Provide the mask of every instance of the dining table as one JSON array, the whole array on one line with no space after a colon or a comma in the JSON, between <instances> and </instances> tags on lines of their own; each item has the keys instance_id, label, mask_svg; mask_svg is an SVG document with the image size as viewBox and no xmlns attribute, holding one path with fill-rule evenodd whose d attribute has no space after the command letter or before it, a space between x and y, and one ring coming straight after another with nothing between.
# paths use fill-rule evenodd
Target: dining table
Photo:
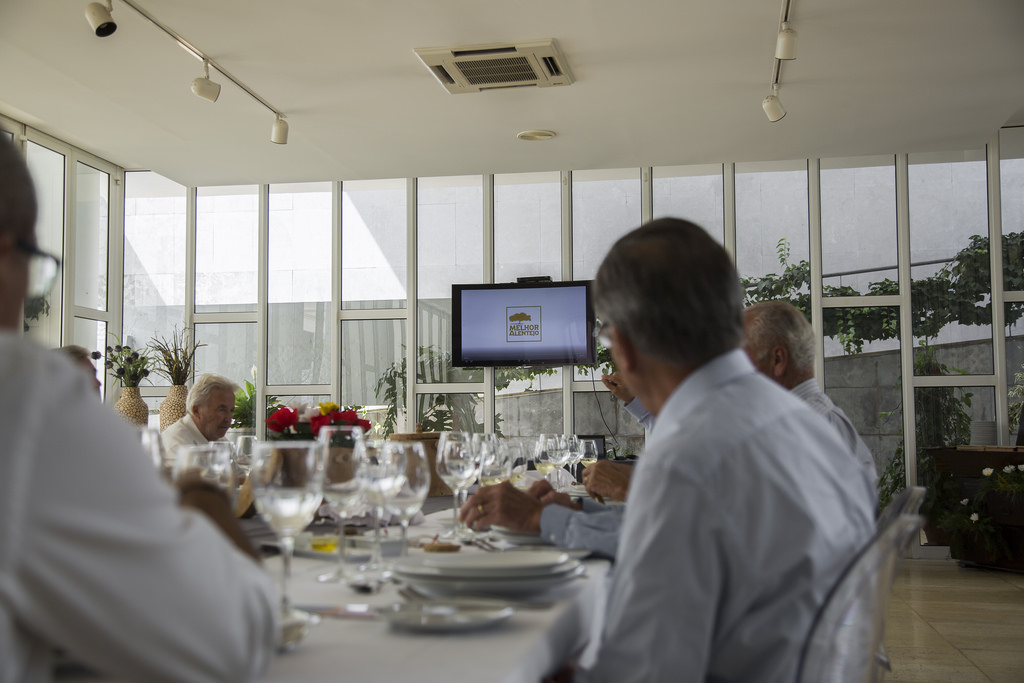
<instances>
[{"instance_id":1,"label":"dining table","mask_svg":"<svg viewBox=\"0 0 1024 683\"><path fill-rule=\"evenodd\" d=\"M374 610L405 601L399 583L387 582L374 594L361 593L341 583L319 583L315 578L330 569L336 558L329 553L299 552L293 559L288 591L293 605L310 607L323 611L338 607L358 612L362 605L369 606L370 616L321 617L297 646L274 659L262 680L277 683L300 683L335 679L349 681L413 681L420 683L467 681L522 682L536 683L572 658L585 665L592 661L599 640L605 603L605 587L610 565L605 559L582 559L585 571L573 581L538 595L506 600L514 610L512 616L496 624L468 631L431 633L394 628L381 617L372 615ZM413 547L449 529L451 510L427 515L421 524L409 528ZM494 552L517 553L516 545L505 550L489 551L472 544L459 544L459 554ZM278 556L264 559L268 572L280 577L282 562ZM417 546L408 550L412 562L426 552ZM396 527L388 527L389 536L398 533Z\"/></svg>"}]
</instances>

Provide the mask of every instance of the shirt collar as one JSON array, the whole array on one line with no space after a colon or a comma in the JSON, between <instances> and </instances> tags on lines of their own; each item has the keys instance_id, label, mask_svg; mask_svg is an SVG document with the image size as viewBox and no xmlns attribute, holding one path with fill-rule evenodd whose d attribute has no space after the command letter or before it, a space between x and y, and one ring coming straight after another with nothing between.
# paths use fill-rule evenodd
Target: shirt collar
<instances>
[{"instance_id":1,"label":"shirt collar","mask_svg":"<svg viewBox=\"0 0 1024 683\"><path fill-rule=\"evenodd\" d=\"M695 370L676 388L663 406L651 434L656 434L662 416L673 415L673 420L677 420L699 407L709 393L743 376L757 373L746 352L740 349L733 349L717 356Z\"/></svg>"}]
</instances>

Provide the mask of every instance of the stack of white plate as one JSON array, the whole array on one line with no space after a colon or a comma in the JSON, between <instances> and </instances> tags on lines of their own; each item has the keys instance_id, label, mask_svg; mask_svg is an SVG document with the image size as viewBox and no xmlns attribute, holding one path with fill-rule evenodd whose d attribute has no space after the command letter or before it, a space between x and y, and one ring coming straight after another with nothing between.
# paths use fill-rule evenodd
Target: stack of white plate
<instances>
[{"instance_id":1,"label":"stack of white plate","mask_svg":"<svg viewBox=\"0 0 1024 683\"><path fill-rule=\"evenodd\" d=\"M543 550L521 552L456 555L427 555L405 558L394 563L394 574L396 578L425 594L443 597L461 595L512 597L529 597L560 586L572 581L584 572L584 568L579 561L562 552Z\"/></svg>"}]
</instances>

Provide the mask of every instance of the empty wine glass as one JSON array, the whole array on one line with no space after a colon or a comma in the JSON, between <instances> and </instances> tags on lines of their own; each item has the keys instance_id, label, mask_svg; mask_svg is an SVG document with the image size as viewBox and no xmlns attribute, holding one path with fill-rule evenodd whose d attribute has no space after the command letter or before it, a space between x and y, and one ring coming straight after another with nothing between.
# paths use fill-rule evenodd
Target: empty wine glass
<instances>
[{"instance_id":1,"label":"empty wine glass","mask_svg":"<svg viewBox=\"0 0 1024 683\"><path fill-rule=\"evenodd\" d=\"M411 519L421 508L429 491L430 481L430 470L423 443L414 441L389 441L385 443L385 450L401 451L406 461L405 474L405 481L399 492L387 502L387 511L398 517L401 527L401 556L408 555L408 527Z\"/></svg>"},{"instance_id":2,"label":"empty wine glass","mask_svg":"<svg viewBox=\"0 0 1024 683\"><path fill-rule=\"evenodd\" d=\"M283 566L281 585L281 621L282 633L291 635L299 631L304 632L311 620L311 614L291 608L288 587L295 536L308 525L322 500L326 446L316 441L270 441L257 443L254 453L251 481L257 509L278 536Z\"/></svg>"},{"instance_id":3,"label":"empty wine glass","mask_svg":"<svg viewBox=\"0 0 1024 683\"><path fill-rule=\"evenodd\" d=\"M470 434L463 432L449 432L439 448L437 461L439 477L453 490L453 526L450 532L445 534L444 538L465 539L473 534L458 520L458 513L463 501L464 494L477 478L479 471L479 460L474 449Z\"/></svg>"},{"instance_id":4,"label":"empty wine glass","mask_svg":"<svg viewBox=\"0 0 1024 683\"><path fill-rule=\"evenodd\" d=\"M579 480L577 468L581 461L583 456L582 444L580 438L576 435L570 435L566 437L567 463L570 468L570 472L575 480Z\"/></svg>"},{"instance_id":5,"label":"empty wine glass","mask_svg":"<svg viewBox=\"0 0 1024 683\"><path fill-rule=\"evenodd\" d=\"M165 469L167 460L159 430L153 427L141 427L139 431L140 441L142 447L146 455L151 461L159 473L166 474Z\"/></svg>"},{"instance_id":6,"label":"empty wine glass","mask_svg":"<svg viewBox=\"0 0 1024 683\"><path fill-rule=\"evenodd\" d=\"M235 480L231 456L230 444L223 442L212 442L202 445L184 445L178 448L173 470L173 481L178 484L191 479L198 479L212 483L224 491L233 501L235 496Z\"/></svg>"},{"instance_id":7,"label":"empty wine glass","mask_svg":"<svg viewBox=\"0 0 1024 683\"><path fill-rule=\"evenodd\" d=\"M365 568L366 577L370 581L362 580L359 584L373 589L389 577L382 564L380 526L388 503L400 492L405 480L406 457L403 451L386 449L384 440L374 439L363 439L355 447L359 451L357 473L363 498L374 510L374 537L371 563Z\"/></svg>"},{"instance_id":8,"label":"empty wine glass","mask_svg":"<svg viewBox=\"0 0 1024 683\"><path fill-rule=\"evenodd\" d=\"M318 576L317 581L326 583L347 581L346 562L346 551L344 533L344 518L350 516L361 502L360 481L356 475L358 463L358 454L355 444L362 439L363 432L360 427L352 425L334 425L321 427L317 438L327 449L323 490L324 497L338 519L338 565L336 569Z\"/></svg>"}]
</instances>

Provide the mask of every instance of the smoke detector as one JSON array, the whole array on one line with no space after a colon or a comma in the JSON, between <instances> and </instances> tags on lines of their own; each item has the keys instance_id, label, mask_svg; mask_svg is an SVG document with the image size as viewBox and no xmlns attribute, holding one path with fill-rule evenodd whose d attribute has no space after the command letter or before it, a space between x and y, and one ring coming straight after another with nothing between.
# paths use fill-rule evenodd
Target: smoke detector
<instances>
[{"instance_id":1,"label":"smoke detector","mask_svg":"<svg viewBox=\"0 0 1024 683\"><path fill-rule=\"evenodd\" d=\"M534 87L546 87L568 85L575 81L564 57L553 38L517 43L506 43L468 46L455 48L421 48L414 51L447 91L456 94L503 88Z\"/></svg>"}]
</instances>

